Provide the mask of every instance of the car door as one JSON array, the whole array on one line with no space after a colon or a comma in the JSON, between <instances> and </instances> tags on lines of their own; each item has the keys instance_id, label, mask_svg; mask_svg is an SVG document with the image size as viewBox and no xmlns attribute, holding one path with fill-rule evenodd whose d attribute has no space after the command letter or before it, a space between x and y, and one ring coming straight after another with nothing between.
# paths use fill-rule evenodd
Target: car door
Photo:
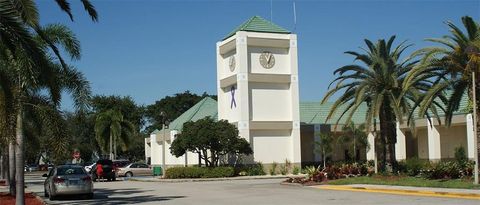
<instances>
[{"instance_id":1,"label":"car door","mask_svg":"<svg viewBox=\"0 0 480 205\"><path fill-rule=\"evenodd\" d=\"M142 174L140 175L151 175L152 173L151 169L148 165L141 163L139 165L138 163L138 168L140 173Z\"/></svg>"}]
</instances>

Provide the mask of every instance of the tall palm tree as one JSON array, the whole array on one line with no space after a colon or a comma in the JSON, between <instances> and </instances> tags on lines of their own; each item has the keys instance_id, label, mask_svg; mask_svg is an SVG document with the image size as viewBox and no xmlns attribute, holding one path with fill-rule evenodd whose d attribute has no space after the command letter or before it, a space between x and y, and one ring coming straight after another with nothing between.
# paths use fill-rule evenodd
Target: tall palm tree
<instances>
[{"instance_id":1,"label":"tall palm tree","mask_svg":"<svg viewBox=\"0 0 480 205\"><path fill-rule=\"evenodd\" d=\"M111 160L115 159L117 152L116 153L117 145L117 140L124 152L127 148L131 138L135 135L135 126L130 122L124 119L122 114L119 110L113 109L112 110L108 110L98 114L96 118L95 127L96 139L101 148L105 153L108 149L109 156Z\"/></svg>"},{"instance_id":2,"label":"tall palm tree","mask_svg":"<svg viewBox=\"0 0 480 205\"><path fill-rule=\"evenodd\" d=\"M426 108L440 98L446 103L446 124L450 125L454 112L459 109L462 96L467 93L472 102L474 100L479 104L480 100L480 41L480 25L467 15L461 18L463 24L464 30L449 21L445 23L450 29L450 34L441 38L436 38L426 39L428 41L440 44L438 47L428 47L415 52L415 56L422 56L421 64L412 75L422 74L431 76L436 82L425 95L419 105L420 114L426 113ZM477 142L480 143L480 123L477 119ZM480 109L477 105L477 109L472 112L480 119ZM476 91L476 99L473 98L472 84L474 83ZM475 75L475 82L473 82L472 77L473 72ZM449 94L448 99L444 100L447 93ZM480 148L477 152L480 156Z\"/></svg>"},{"instance_id":3,"label":"tall palm tree","mask_svg":"<svg viewBox=\"0 0 480 205\"><path fill-rule=\"evenodd\" d=\"M394 170L396 169L395 149L396 137L396 122L404 123L404 117L408 115L411 110L412 102L415 102L422 90L428 89L422 81L409 80L405 80L407 74L414 66L418 62L410 57L400 60L402 53L411 45L406 45L404 41L395 47L392 47L396 36L392 36L388 41L381 39L374 43L367 39L365 41L367 48L363 49L364 53L358 53L350 50L344 53L352 55L364 65L355 64L343 66L335 70L334 74L339 76L329 85L329 90L321 102L324 103L334 94L338 92L342 92L341 96L335 101L327 117L328 121L337 111L342 110L336 123L337 125L343 118L347 123L350 122L353 115L361 106L367 106L367 110L365 118L365 124L368 132L370 130L373 120L378 118L380 122L380 139L383 145L382 170L385 171L385 166L387 162L387 152L388 154L388 160ZM337 84L333 87L330 87L332 84Z\"/></svg>"},{"instance_id":4,"label":"tall palm tree","mask_svg":"<svg viewBox=\"0 0 480 205\"><path fill-rule=\"evenodd\" d=\"M64 70L69 70L67 65L60 54L60 52L56 46L43 31L39 23L38 9L34 1L30 0L0 0L0 42L2 49L1 54L8 54L0 57L6 59L11 56L17 61L28 62L31 71L42 73L43 71L39 68L48 67L49 63L48 58L45 58L44 51L33 39L33 33L29 31L35 31L36 34L41 37L55 55L57 60L59 61ZM12 174L16 172L21 176L18 177L20 182L16 185L22 188L17 195L16 204L24 204L23 191L24 191L23 180L23 159L21 155L23 155L23 139L16 139L18 145L19 153L14 153L13 145L11 139L9 145L9 153L10 179L15 178ZM96 10L89 0L81 0L85 9L89 14L93 21L98 21L98 16ZM22 124L21 120L21 109L16 111L14 117L18 118L14 121L11 120L8 124L18 124L16 133L17 137L23 134L20 132ZM73 21L73 19L68 0L55 0L61 9L67 13ZM14 160L13 155L20 157L17 161L16 166L21 168L21 170L14 170L11 162Z\"/></svg>"},{"instance_id":5,"label":"tall palm tree","mask_svg":"<svg viewBox=\"0 0 480 205\"><path fill-rule=\"evenodd\" d=\"M89 84L82 75L71 66L59 64L55 54L51 51L51 47L45 39L46 38L57 46L62 46L67 53L73 58L79 58L80 48L77 40L73 34L67 27L59 25L49 25L40 29L49 36L40 37L39 35L32 37L43 54L42 58L43 63L33 62L21 48L12 53L7 50L3 53L10 55L3 55L0 59L5 66L1 68L0 72L6 82L3 83L1 88L4 93L11 92L11 98L9 102L13 103L13 110L9 112L14 113L15 120L10 122L15 125L15 156L16 190L16 204L24 204L24 178L23 174L24 160L24 128L25 106L37 106L28 102L28 97L33 94L38 95L42 95L50 100L55 106L59 106L62 92L66 91L71 94L77 108L84 108L88 101L90 94L90 89Z\"/></svg>"},{"instance_id":6,"label":"tall palm tree","mask_svg":"<svg viewBox=\"0 0 480 205\"><path fill-rule=\"evenodd\" d=\"M347 146L348 150L352 150L353 154L354 162L356 162L358 156L357 155L357 151L359 147L366 148L368 149L369 147L366 130L365 124L361 124L357 126L352 122L351 122L346 125L342 127L342 133L337 140L337 143Z\"/></svg>"}]
</instances>

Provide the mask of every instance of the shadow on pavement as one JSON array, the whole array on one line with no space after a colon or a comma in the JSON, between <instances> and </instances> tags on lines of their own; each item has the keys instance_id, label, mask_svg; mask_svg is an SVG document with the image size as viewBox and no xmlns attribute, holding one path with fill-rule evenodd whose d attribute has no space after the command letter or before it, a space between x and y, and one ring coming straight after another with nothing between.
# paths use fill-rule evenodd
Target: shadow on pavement
<instances>
[{"instance_id":1,"label":"shadow on pavement","mask_svg":"<svg viewBox=\"0 0 480 205\"><path fill-rule=\"evenodd\" d=\"M135 204L145 202L154 202L165 201L180 198L185 198L185 196L170 196L148 195L140 195L141 193L151 191L151 190L125 189L95 189L94 199L86 199L82 196L68 196L60 197L52 203L59 204L83 205L88 204ZM136 196L130 196L134 194Z\"/></svg>"}]
</instances>

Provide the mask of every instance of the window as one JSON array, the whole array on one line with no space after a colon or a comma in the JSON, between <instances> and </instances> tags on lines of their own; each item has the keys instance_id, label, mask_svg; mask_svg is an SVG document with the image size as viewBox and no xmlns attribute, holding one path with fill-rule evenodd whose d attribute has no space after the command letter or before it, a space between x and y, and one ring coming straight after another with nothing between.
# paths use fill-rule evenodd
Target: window
<instances>
[{"instance_id":1,"label":"window","mask_svg":"<svg viewBox=\"0 0 480 205\"><path fill-rule=\"evenodd\" d=\"M141 168L148 168L148 165L144 164L138 164L138 167Z\"/></svg>"}]
</instances>

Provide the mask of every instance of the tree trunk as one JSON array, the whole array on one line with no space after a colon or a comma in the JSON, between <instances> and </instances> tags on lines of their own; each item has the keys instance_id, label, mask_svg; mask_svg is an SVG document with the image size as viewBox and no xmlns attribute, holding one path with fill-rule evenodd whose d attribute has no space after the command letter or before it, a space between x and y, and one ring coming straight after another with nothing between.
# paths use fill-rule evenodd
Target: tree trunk
<instances>
[{"instance_id":1,"label":"tree trunk","mask_svg":"<svg viewBox=\"0 0 480 205\"><path fill-rule=\"evenodd\" d=\"M380 172L385 172L386 170L386 158L387 152L386 145L387 147L386 139L387 137L386 126L387 128L386 123L385 114L383 109L381 109L379 118L380 124L380 134L381 150L382 153L380 157L381 164L380 168Z\"/></svg>"},{"instance_id":2,"label":"tree trunk","mask_svg":"<svg viewBox=\"0 0 480 205\"><path fill-rule=\"evenodd\" d=\"M113 160L113 157L112 154L113 156L112 151L112 137L113 139L112 134L110 134L109 143L109 156L110 160Z\"/></svg>"},{"instance_id":3,"label":"tree trunk","mask_svg":"<svg viewBox=\"0 0 480 205\"><path fill-rule=\"evenodd\" d=\"M15 173L16 175L15 156L15 145L12 139L9 143L9 161L8 159L9 166L8 164L9 170L9 190L10 194L14 196L16 193L15 184L16 186L16 180Z\"/></svg>"},{"instance_id":4,"label":"tree trunk","mask_svg":"<svg viewBox=\"0 0 480 205\"><path fill-rule=\"evenodd\" d=\"M17 180L16 189L16 205L24 205L25 203L24 192L25 194L24 181L24 143L23 126L22 122L23 118L22 113L22 107L20 106L17 117L16 130L16 139L17 143L15 153L16 157L15 162L16 160L16 182Z\"/></svg>"},{"instance_id":5,"label":"tree trunk","mask_svg":"<svg viewBox=\"0 0 480 205\"><path fill-rule=\"evenodd\" d=\"M117 156L117 137L114 138L114 142L113 146L114 152L113 159L115 160Z\"/></svg>"}]
</instances>

